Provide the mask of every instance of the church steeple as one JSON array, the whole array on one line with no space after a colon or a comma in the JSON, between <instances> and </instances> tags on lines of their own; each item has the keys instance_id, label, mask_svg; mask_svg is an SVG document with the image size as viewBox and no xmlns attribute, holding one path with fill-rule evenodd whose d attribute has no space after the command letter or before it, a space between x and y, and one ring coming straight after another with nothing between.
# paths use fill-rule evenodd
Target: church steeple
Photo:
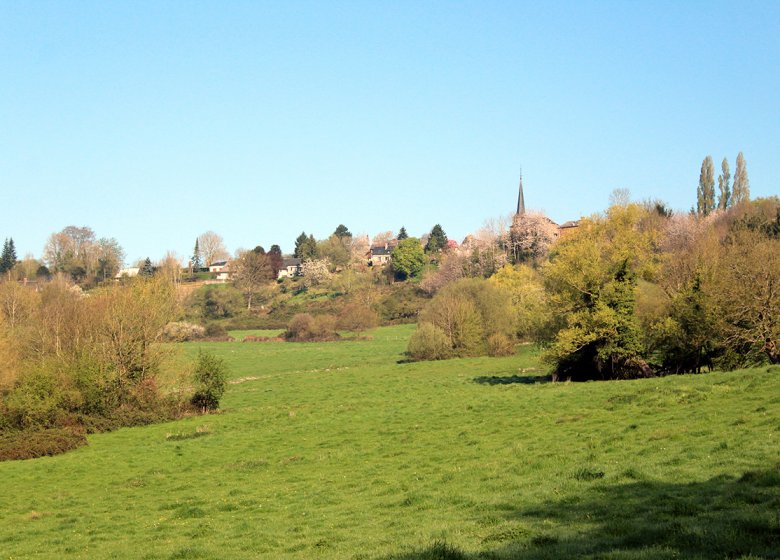
<instances>
[{"instance_id":1,"label":"church steeple","mask_svg":"<svg viewBox=\"0 0 780 560\"><path fill-rule=\"evenodd\" d=\"M519 190L517 206L517 210L516 214L520 215L525 213L525 209L523 189L522 174L522 169L520 173Z\"/></svg>"}]
</instances>

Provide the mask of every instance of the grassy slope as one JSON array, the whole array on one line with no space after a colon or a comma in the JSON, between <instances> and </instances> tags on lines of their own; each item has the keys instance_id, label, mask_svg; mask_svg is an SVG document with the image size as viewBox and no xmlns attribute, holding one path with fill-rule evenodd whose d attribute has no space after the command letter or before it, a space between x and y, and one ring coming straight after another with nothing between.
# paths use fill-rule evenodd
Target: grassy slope
<instances>
[{"instance_id":1,"label":"grassy slope","mask_svg":"<svg viewBox=\"0 0 780 560\"><path fill-rule=\"evenodd\" d=\"M573 384L534 383L533 373L519 371L536 365L529 349L517 357L408 364L399 363L411 326L376 330L374 340L315 344L265 343L186 344L186 353L208 348L230 360L234 381L225 397L223 414L93 436L89 446L63 456L0 464L0 558L403 558L434 557L454 546L469 556L480 553L509 558L601 557L618 558L777 556L780 552L780 371L758 370L624 382ZM211 433L194 437L202 425ZM166 438L170 433L191 439Z\"/></svg>"}]
</instances>

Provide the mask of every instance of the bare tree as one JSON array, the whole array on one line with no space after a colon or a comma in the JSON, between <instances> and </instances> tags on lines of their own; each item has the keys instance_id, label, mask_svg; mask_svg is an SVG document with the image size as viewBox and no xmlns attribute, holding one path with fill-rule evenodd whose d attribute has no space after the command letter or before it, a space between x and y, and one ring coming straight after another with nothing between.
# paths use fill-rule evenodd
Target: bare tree
<instances>
[{"instance_id":1,"label":"bare tree","mask_svg":"<svg viewBox=\"0 0 780 560\"><path fill-rule=\"evenodd\" d=\"M226 248L222 237L212 231L207 231L199 236L199 249L206 266L210 265L214 262L227 259L229 254Z\"/></svg>"},{"instance_id":2,"label":"bare tree","mask_svg":"<svg viewBox=\"0 0 780 560\"><path fill-rule=\"evenodd\" d=\"M251 311L253 298L262 287L270 282L276 276L270 259L268 255L257 251L245 251L236 259L230 264L235 286L243 292L247 300L247 309Z\"/></svg>"}]
</instances>

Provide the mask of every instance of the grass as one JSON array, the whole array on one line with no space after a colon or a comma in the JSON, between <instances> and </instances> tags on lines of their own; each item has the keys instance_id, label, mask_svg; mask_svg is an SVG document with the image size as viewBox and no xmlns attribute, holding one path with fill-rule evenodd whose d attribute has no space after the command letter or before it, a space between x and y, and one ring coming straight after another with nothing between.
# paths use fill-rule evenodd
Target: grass
<instances>
[{"instance_id":1,"label":"grass","mask_svg":"<svg viewBox=\"0 0 780 560\"><path fill-rule=\"evenodd\" d=\"M765 369L633 381L572 384L543 382L533 347L522 347L514 357L462 359L429 363L404 363L403 351L413 326L400 326L373 330L373 339L324 343L194 343L183 345L184 354L193 357L200 347L226 358L233 371L221 414L91 436L89 446L61 456L0 464L0 558L340 558L398 560L482 558L778 558L780 550L780 376Z\"/></svg>"}]
</instances>

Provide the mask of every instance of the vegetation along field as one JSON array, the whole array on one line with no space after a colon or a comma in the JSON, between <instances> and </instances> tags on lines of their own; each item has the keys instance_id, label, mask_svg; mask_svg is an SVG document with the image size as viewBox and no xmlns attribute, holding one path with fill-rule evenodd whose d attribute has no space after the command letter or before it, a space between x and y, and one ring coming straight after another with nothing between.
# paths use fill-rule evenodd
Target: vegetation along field
<instances>
[{"instance_id":1,"label":"vegetation along field","mask_svg":"<svg viewBox=\"0 0 780 560\"><path fill-rule=\"evenodd\" d=\"M477 558L775 558L780 556L780 369L778 365L729 372L588 383L546 382L533 345L520 346L516 355L407 363L404 353L414 325L376 328L371 339L315 343L190 342L179 345L182 361L203 349L225 358L232 370L220 413L89 436L89 445L56 457L0 463L0 557L5 558Z\"/></svg>"}]
</instances>

